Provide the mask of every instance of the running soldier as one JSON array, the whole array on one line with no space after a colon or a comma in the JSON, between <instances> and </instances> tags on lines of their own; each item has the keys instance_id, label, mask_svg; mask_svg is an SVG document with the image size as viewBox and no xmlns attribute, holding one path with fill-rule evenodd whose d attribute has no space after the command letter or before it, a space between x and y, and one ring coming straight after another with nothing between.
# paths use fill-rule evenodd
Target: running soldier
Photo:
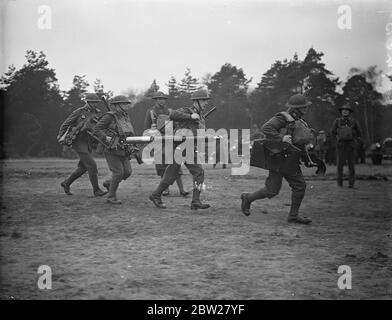
<instances>
[{"instance_id":1,"label":"running soldier","mask_svg":"<svg viewBox=\"0 0 392 320\"><path fill-rule=\"evenodd\" d=\"M124 96L119 95L110 99L109 102L112 111L104 114L94 128L93 132L100 140L105 142L104 153L107 162L112 175L111 179L105 181L103 185L108 189L108 193L107 202L111 204L121 204L121 201L117 199L116 193L121 181L130 177L132 172L130 160L130 151L128 146L124 141L126 137L134 135L134 130L129 118L128 111L132 103Z\"/></svg>"},{"instance_id":2,"label":"running soldier","mask_svg":"<svg viewBox=\"0 0 392 320\"><path fill-rule=\"evenodd\" d=\"M307 224L311 223L311 219L299 216L299 209L305 193L306 185L300 166L299 157L296 163L291 163L290 166L293 167L292 173L284 173L278 170L269 170L269 174L265 182L265 186L253 193L244 193L240 196L242 200L241 207L243 214L249 217L251 204L255 200L267 198L271 198L279 194L281 187L283 177L288 182L292 190L291 202L291 206L288 218L288 223L294 223ZM293 144L299 147L309 143L312 135L309 127L307 137L302 142L297 144L296 129L302 127L306 131L307 124L301 118L306 114L308 107L311 103L301 94L297 94L292 96L286 104L287 112L282 112L278 113L263 125L262 130L267 140L283 143Z\"/></svg>"},{"instance_id":3,"label":"running soldier","mask_svg":"<svg viewBox=\"0 0 392 320\"><path fill-rule=\"evenodd\" d=\"M339 187L343 187L343 167L346 161L349 168L349 188L354 188L355 178L355 160L357 144L357 140L361 138L361 133L359 123L350 115L353 111L352 107L347 103L339 108L342 117L335 119L331 131L332 135L337 138L337 183Z\"/></svg>"},{"instance_id":4,"label":"running soldier","mask_svg":"<svg viewBox=\"0 0 392 320\"><path fill-rule=\"evenodd\" d=\"M159 131L161 135L164 135L166 123L170 120L169 116L172 109L167 108L166 103L168 96L159 91L154 93L152 97L155 101L154 106L147 111L145 119L145 131L153 132L157 130ZM184 188L182 178L182 171L180 167L180 169L176 181L180 194L185 197L189 195L189 192L185 191ZM161 180L168 165L164 163L159 164L155 164L156 171ZM162 162L164 162L165 156L164 152L165 148L164 142L162 145ZM169 193L169 187L163 191L162 195L166 197Z\"/></svg>"},{"instance_id":5,"label":"running soldier","mask_svg":"<svg viewBox=\"0 0 392 320\"><path fill-rule=\"evenodd\" d=\"M190 96L194 104L190 107L186 107L175 110L170 113L170 119L175 122L175 130L190 129L195 137L197 134L197 129L201 128L205 128L205 120L202 114L208 104L210 98L206 90L197 90ZM203 204L200 200L200 195L204 179L204 171L201 165L197 163L197 151L195 145L194 164L185 163L185 165L189 170L193 177L193 195L191 205L191 210L206 209L211 206L208 204ZM159 208L166 208L166 205L162 201L161 195L163 191L167 189L176 179L182 164L175 163L169 164L166 169L162 179L156 190L150 195L149 199ZM176 148L176 142L174 145L173 152Z\"/></svg>"},{"instance_id":6,"label":"running soldier","mask_svg":"<svg viewBox=\"0 0 392 320\"><path fill-rule=\"evenodd\" d=\"M60 143L71 146L74 151L78 154L79 158L78 166L65 181L61 182L61 186L67 195L72 195L70 188L71 184L86 172L88 172L89 179L93 189L94 196L102 196L107 193L100 189L98 181L98 171L96 163L92 155L92 151L94 143L93 139L88 135L87 131L93 128L96 120L101 114L101 110L97 107L101 101L95 93L88 93L85 97L85 105L72 112L60 127L57 138Z\"/></svg>"}]
</instances>

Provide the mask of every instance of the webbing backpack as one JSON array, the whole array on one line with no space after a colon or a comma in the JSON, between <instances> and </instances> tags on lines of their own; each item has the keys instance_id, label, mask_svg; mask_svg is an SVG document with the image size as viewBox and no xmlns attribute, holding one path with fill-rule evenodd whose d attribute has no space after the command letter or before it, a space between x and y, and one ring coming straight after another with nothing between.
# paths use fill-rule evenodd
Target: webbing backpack
<instances>
[{"instance_id":1,"label":"webbing backpack","mask_svg":"<svg viewBox=\"0 0 392 320\"><path fill-rule=\"evenodd\" d=\"M343 119L341 118L339 118L338 123L338 128L337 132L338 140L352 140L353 138L353 128L347 124L343 125L342 124Z\"/></svg>"},{"instance_id":2,"label":"webbing backpack","mask_svg":"<svg viewBox=\"0 0 392 320\"><path fill-rule=\"evenodd\" d=\"M155 123L157 127L157 130L161 131L163 133L164 130L166 125L171 121L170 118L169 114L158 114L152 109L150 110L150 114L152 121L152 123ZM171 110L171 109L168 109L170 114Z\"/></svg>"},{"instance_id":3,"label":"webbing backpack","mask_svg":"<svg viewBox=\"0 0 392 320\"><path fill-rule=\"evenodd\" d=\"M302 119L295 120L288 112L280 112L286 119L288 122L288 127L290 132L292 136L292 141L294 145L302 146L310 143L314 140L314 136L311 129L306 122Z\"/></svg>"}]
</instances>

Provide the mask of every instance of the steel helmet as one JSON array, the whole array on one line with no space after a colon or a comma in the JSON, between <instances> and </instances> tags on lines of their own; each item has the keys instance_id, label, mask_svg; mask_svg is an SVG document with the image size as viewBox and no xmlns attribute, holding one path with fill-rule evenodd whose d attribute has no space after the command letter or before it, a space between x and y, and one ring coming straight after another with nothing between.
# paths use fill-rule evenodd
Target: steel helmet
<instances>
[{"instance_id":1,"label":"steel helmet","mask_svg":"<svg viewBox=\"0 0 392 320\"><path fill-rule=\"evenodd\" d=\"M112 104L117 104L121 103L126 104L131 104L131 102L126 96L122 95L117 95L119 96L114 96L113 98L109 99L109 103Z\"/></svg>"},{"instance_id":2,"label":"steel helmet","mask_svg":"<svg viewBox=\"0 0 392 320\"><path fill-rule=\"evenodd\" d=\"M201 89L196 91L191 94L191 100L209 100L210 98L209 94L208 94L207 90Z\"/></svg>"},{"instance_id":3,"label":"steel helmet","mask_svg":"<svg viewBox=\"0 0 392 320\"><path fill-rule=\"evenodd\" d=\"M101 100L96 93L87 93L85 96L85 101L90 102L101 102Z\"/></svg>"},{"instance_id":4,"label":"steel helmet","mask_svg":"<svg viewBox=\"0 0 392 320\"><path fill-rule=\"evenodd\" d=\"M305 96L301 94L296 94L291 96L286 104L286 107L297 108L307 107L307 106L311 105L311 102L307 100Z\"/></svg>"},{"instance_id":5,"label":"steel helmet","mask_svg":"<svg viewBox=\"0 0 392 320\"><path fill-rule=\"evenodd\" d=\"M349 110L350 112L354 112L354 111L350 104L348 103L345 104L340 107L339 106L339 111L344 110Z\"/></svg>"},{"instance_id":6,"label":"steel helmet","mask_svg":"<svg viewBox=\"0 0 392 320\"><path fill-rule=\"evenodd\" d=\"M160 91L156 92L152 95L152 97L150 98L155 99L168 99L168 96L162 92Z\"/></svg>"}]
</instances>

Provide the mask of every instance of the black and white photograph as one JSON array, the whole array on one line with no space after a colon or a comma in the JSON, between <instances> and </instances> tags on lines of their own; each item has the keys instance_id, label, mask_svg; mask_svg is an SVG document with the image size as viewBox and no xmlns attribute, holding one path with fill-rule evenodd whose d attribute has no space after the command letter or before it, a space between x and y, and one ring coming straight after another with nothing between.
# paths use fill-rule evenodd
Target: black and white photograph
<instances>
[{"instance_id":1,"label":"black and white photograph","mask_svg":"<svg viewBox=\"0 0 392 320\"><path fill-rule=\"evenodd\" d=\"M392 300L392 2L387 0L185 0L2 0L0 10L0 99L1 103L0 174L0 300L115 300L144 301L140 319L163 316L190 319L200 316L240 318L251 311L245 302L268 300Z\"/></svg>"}]
</instances>

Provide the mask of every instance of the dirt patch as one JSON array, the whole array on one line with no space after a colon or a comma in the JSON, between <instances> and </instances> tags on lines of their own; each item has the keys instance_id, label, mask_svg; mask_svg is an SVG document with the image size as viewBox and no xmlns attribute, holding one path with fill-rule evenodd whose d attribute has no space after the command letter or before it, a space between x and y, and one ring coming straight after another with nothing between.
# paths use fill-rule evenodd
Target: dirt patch
<instances>
[{"instance_id":1,"label":"dirt patch","mask_svg":"<svg viewBox=\"0 0 392 320\"><path fill-rule=\"evenodd\" d=\"M313 170L305 170L308 182L307 193L301 210L304 215L312 217L313 223L308 226L289 225L286 221L291 192L285 182L281 194L275 198L254 203L251 216L245 217L240 211L240 193L253 190L263 185L266 171L253 168L248 176L230 176L230 169L206 169L206 189L202 198L213 206L210 210L193 212L189 208L190 199L180 197L175 186L171 187L171 195L164 199L169 209L159 210L150 203L147 197L158 181L153 167L133 163L133 176L120 185L119 197L123 202L123 206L111 207L101 198L93 198L87 176L81 178L72 186L73 196L66 196L58 184L73 169L77 160L46 159L3 162L0 244L1 273L0 298L5 299L263 299L294 299L313 298L317 299L392 298L392 286L391 167L376 168L365 165L357 166L358 175L380 175L390 179L358 180L358 190L337 187L333 177L336 167L328 167L328 180L314 179ZM40 265L51 266L53 274L53 290L40 290L37 286L38 275L37 270ZM352 270L352 290L341 291L337 286L339 265L349 265ZM99 159L100 182L109 174L106 163ZM189 190L192 183L190 174L185 170L184 181Z\"/></svg>"}]
</instances>

